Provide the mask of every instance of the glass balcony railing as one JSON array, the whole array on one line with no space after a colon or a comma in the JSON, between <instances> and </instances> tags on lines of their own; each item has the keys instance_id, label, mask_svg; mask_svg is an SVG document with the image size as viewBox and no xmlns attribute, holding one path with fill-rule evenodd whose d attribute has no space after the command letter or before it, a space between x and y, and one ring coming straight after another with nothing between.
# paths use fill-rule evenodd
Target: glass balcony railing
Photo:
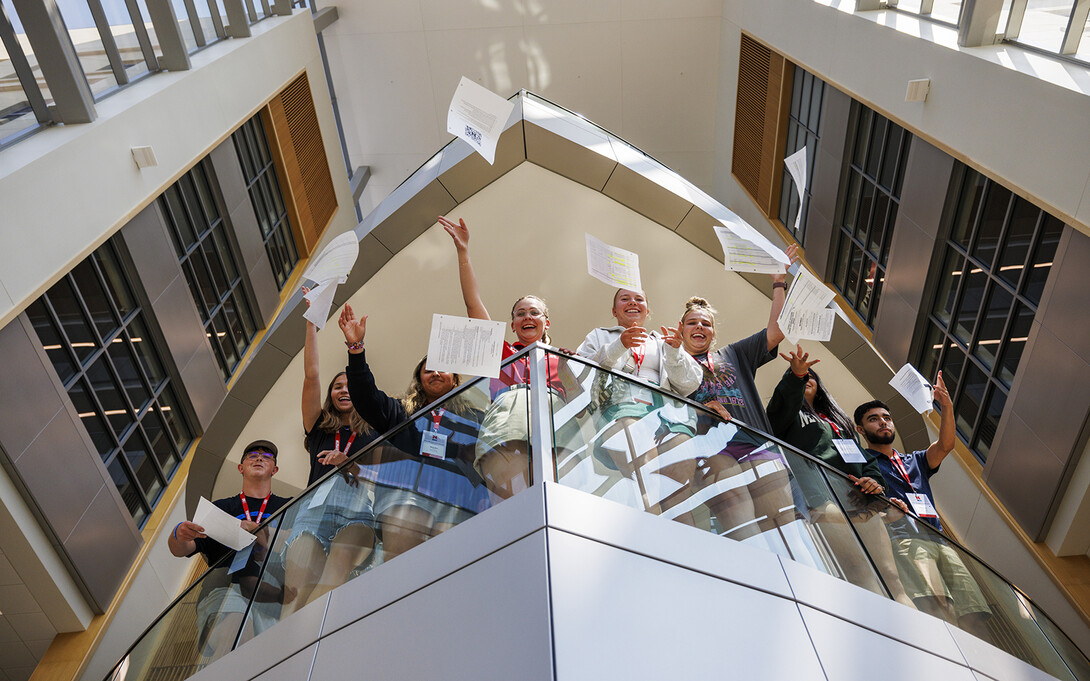
<instances>
[{"instance_id":1,"label":"glass balcony railing","mask_svg":"<svg viewBox=\"0 0 1090 681\"><path fill-rule=\"evenodd\" d=\"M654 386L534 344L505 362L505 367L517 363L528 383L478 378L468 382L386 434L339 469L314 484L260 527L253 548L213 565L153 623L106 678L110 681L185 679L321 595L537 483L530 471L569 487L764 549L935 615L1058 678L1090 681L1090 664L1074 644L1028 598L963 547L883 498L864 497L837 471L738 421L724 422L701 405L660 391ZM421 436L440 409L455 413L469 426L452 437L446 460L421 457ZM330 494L366 497L358 517L345 517L341 502L335 515L323 504ZM308 543L295 540L323 525L335 543L320 555L307 553ZM428 514L381 512L395 507L428 509ZM382 541L372 549L373 525ZM935 598L919 599L928 584ZM336 551L345 559L331 566Z\"/></svg>"}]
</instances>

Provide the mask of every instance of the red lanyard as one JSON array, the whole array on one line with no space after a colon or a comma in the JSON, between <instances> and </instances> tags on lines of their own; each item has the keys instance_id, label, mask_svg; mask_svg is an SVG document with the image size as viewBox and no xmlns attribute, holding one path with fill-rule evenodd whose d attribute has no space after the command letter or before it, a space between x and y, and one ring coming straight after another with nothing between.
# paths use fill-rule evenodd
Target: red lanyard
<instances>
[{"instance_id":1,"label":"red lanyard","mask_svg":"<svg viewBox=\"0 0 1090 681\"><path fill-rule=\"evenodd\" d=\"M445 408L439 408L435 410L432 410L433 428L434 431L438 431L440 422L443 414L445 412Z\"/></svg>"},{"instance_id":2,"label":"red lanyard","mask_svg":"<svg viewBox=\"0 0 1090 681\"><path fill-rule=\"evenodd\" d=\"M700 360L699 358L695 358L703 367L707 368L708 372L714 376L714 363L710 353L705 353L705 360Z\"/></svg>"},{"instance_id":3,"label":"red lanyard","mask_svg":"<svg viewBox=\"0 0 1090 681\"><path fill-rule=\"evenodd\" d=\"M640 369L644 360L646 356L646 350L644 350L642 344L640 347L640 353L634 348L631 349L633 356L635 364L636 370L634 375L639 376Z\"/></svg>"},{"instance_id":4,"label":"red lanyard","mask_svg":"<svg viewBox=\"0 0 1090 681\"><path fill-rule=\"evenodd\" d=\"M910 479L907 471L897 452L894 450L893 456L890 458L899 472L908 484L910 489L915 493L915 489Z\"/></svg>"},{"instance_id":5,"label":"red lanyard","mask_svg":"<svg viewBox=\"0 0 1090 681\"><path fill-rule=\"evenodd\" d=\"M248 505L245 493L243 491L240 495L242 505L246 520L250 520L254 522L260 522L263 516L269 500L271 497L271 493L265 497L258 512L256 520L252 518Z\"/></svg>"},{"instance_id":6,"label":"red lanyard","mask_svg":"<svg viewBox=\"0 0 1090 681\"><path fill-rule=\"evenodd\" d=\"M840 437L840 428L830 419L826 415L819 413L819 417L829 424L838 438Z\"/></svg>"},{"instance_id":7,"label":"red lanyard","mask_svg":"<svg viewBox=\"0 0 1090 681\"><path fill-rule=\"evenodd\" d=\"M357 434L352 430L350 437L346 443L344 451L346 455L352 444ZM340 431L338 430L335 435L335 451L342 451L340 448Z\"/></svg>"}]
</instances>

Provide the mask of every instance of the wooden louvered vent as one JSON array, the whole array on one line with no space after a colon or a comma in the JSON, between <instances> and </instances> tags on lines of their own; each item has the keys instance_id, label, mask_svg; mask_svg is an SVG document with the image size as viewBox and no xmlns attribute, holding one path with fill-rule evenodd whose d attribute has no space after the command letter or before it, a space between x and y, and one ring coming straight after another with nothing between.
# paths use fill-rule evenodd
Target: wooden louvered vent
<instances>
[{"instance_id":1,"label":"wooden louvered vent","mask_svg":"<svg viewBox=\"0 0 1090 681\"><path fill-rule=\"evenodd\" d=\"M777 208L782 175L782 160L790 92L789 63L780 55L742 33L741 43L732 165L732 173L765 213L770 217Z\"/></svg>"},{"instance_id":2,"label":"wooden louvered vent","mask_svg":"<svg viewBox=\"0 0 1090 681\"><path fill-rule=\"evenodd\" d=\"M266 118L266 129L272 129L278 156L277 170L282 186L286 187L285 197L293 230L302 256L309 255L330 222L337 208L336 196L307 75L303 73L272 99L263 114Z\"/></svg>"}]
</instances>

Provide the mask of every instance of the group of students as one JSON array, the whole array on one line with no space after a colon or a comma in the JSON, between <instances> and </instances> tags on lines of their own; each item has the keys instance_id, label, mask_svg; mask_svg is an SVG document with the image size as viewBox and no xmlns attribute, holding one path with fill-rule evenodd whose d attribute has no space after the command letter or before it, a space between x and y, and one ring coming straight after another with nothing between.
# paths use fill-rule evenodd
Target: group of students
<instances>
[{"instance_id":1,"label":"group of students","mask_svg":"<svg viewBox=\"0 0 1090 681\"><path fill-rule=\"evenodd\" d=\"M785 525L798 519L800 506L813 522L843 516L826 487L781 465L773 476L766 463L783 457L746 430L734 428L717 452L700 456L665 456L708 432L710 419L724 425L734 419L773 435L848 475L858 495L907 498L935 471L953 442L936 443L920 458L909 456L910 474L892 449L892 423L880 402L849 418L827 391L802 347L782 356L790 364L766 409L754 383L757 369L775 359L784 336L777 323L786 295L786 271L772 275L772 303L766 328L716 349L716 312L704 298L691 297L676 327L645 328L651 309L643 291L617 290L611 310L616 324L591 330L575 353L613 372L598 372L589 390L572 372L571 363L553 353L547 354L546 381L554 413L578 392L589 392L582 416L599 422L592 451L597 465L624 479L638 479L645 508L692 523L691 496L748 472L759 485L722 484L722 492L702 496L726 536L741 540L763 531L762 524ZM294 515L282 555L281 618L344 582L373 560L379 543L385 561L529 486L529 363L509 362L488 385L488 404L460 395L425 413L420 409L443 398L461 383L459 375L427 369L426 357L415 366L405 396L396 398L378 388L365 351L366 321L346 305L337 320L348 349L348 365L321 392L316 326L306 322L302 416L310 468L308 486L340 467ZM936 600L935 615L951 609L950 592L905 575L913 569L897 536L891 539L880 512L853 521L895 599L911 606ZM502 344L504 360L534 342L549 343L549 311L543 298L527 294L513 302L510 325L517 342ZM467 224L438 218L454 244L467 317L488 320L471 260ZM271 488L263 500L245 491L228 504L246 522L259 522L287 500L269 504ZM213 560L199 525L180 523L170 549L180 556L202 551ZM838 556L859 555L847 520L822 524L824 536ZM276 447L268 443L244 453L240 473L275 465ZM672 409L658 390L646 389L642 381L704 404L715 417L688 408ZM650 446L633 445L632 427L653 418L659 431ZM953 412L940 375L935 389L945 423ZM867 443L862 463L843 454L859 434ZM861 579L868 565L848 559L842 567L850 580ZM649 495L642 469L654 470L663 491ZM398 429L362 457L356 455L381 435ZM885 420L869 428L871 411L885 411ZM246 506L262 505L255 520ZM889 484L904 472L903 484ZM794 245L786 253L797 261Z\"/></svg>"}]
</instances>

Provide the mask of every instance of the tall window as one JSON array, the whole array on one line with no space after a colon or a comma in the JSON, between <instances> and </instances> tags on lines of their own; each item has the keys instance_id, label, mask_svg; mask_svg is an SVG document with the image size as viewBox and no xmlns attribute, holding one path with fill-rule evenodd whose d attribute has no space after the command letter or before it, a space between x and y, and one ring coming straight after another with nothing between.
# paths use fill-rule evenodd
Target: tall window
<instances>
[{"instance_id":1,"label":"tall window","mask_svg":"<svg viewBox=\"0 0 1090 681\"><path fill-rule=\"evenodd\" d=\"M807 152L807 187L803 187L805 200L800 208L798 191L792 178L785 166L782 170L783 175L778 217L781 222L795 237L800 244L804 243L811 194L810 190L820 135L821 116L823 105L825 82L798 66L794 66L791 103L788 115L785 158L806 146ZM794 228L796 217L801 209L802 215L798 229Z\"/></svg>"},{"instance_id":2,"label":"tall window","mask_svg":"<svg viewBox=\"0 0 1090 681\"><path fill-rule=\"evenodd\" d=\"M232 375L254 335L256 326L244 289L242 272L228 233L227 224L223 216L209 176L210 170L205 159L164 192L160 200L178 257L225 381Z\"/></svg>"},{"instance_id":3,"label":"tall window","mask_svg":"<svg viewBox=\"0 0 1090 681\"><path fill-rule=\"evenodd\" d=\"M1011 191L968 168L954 175L958 184L950 233L943 246L942 266L938 273L936 294L928 319L918 367L930 379L939 368L952 397L957 430L982 461L986 458L1019 363L1062 231L1063 223Z\"/></svg>"},{"instance_id":4,"label":"tall window","mask_svg":"<svg viewBox=\"0 0 1090 681\"><path fill-rule=\"evenodd\" d=\"M232 137L247 185L249 194L263 237L267 254L279 289L283 289L299 257L288 219L288 216L261 119L258 114L246 122Z\"/></svg>"},{"instance_id":5,"label":"tall window","mask_svg":"<svg viewBox=\"0 0 1090 681\"><path fill-rule=\"evenodd\" d=\"M847 180L844 185L834 280L835 285L868 326L872 326L884 282L888 253L898 209L904 169L912 136L899 126L857 102L853 102L852 118L854 122Z\"/></svg>"},{"instance_id":6,"label":"tall window","mask_svg":"<svg viewBox=\"0 0 1090 681\"><path fill-rule=\"evenodd\" d=\"M161 493L174 474L194 433L182 412L162 355L149 334L147 322L112 243L108 241L29 306L26 311L80 418L137 525L142 526L156 504Z\"/></svg>"}]
</instances>

